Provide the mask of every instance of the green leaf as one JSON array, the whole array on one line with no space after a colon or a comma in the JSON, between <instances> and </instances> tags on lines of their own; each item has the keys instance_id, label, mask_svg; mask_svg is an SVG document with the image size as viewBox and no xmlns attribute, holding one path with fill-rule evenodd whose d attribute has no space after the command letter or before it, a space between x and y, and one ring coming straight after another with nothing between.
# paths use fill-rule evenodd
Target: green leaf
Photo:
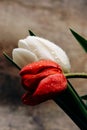
<instances>
[{"instance_id":1,"label":"green leaf","mask_svg":"<svg viewBox=\"0 0 87 130\"><path fill-rule=\"evenodd\" d=\"M65 111L63 112L66 112L70 118L74 121L81 130L83 130L87 129L87 108L83 101L82 100L79 96L77 92L76 92L74 88L68 80L67 87L68 88L64 91L65 92L58 95L54 98L54 100L56 103L57 104Z\"/></svg>"},{"instance_id":2,"label":"green leaf","mask_svg":"<svg viewBox=\"0 0 87 130\"><path fill-rule=\"evenodd\" d=\"M37 36L30 30L28 30L31 37L32 36Z\"/></svg>"},{"instance_id":3,"label":"green leaf","mask_svg":"<svg viewBox=\"0 0 87 130\"><path fill-rule=\"evenodd\" d=\"M80 35L76 33L76 32L71 29L70 30L74 36L83 48L87 54L87 40Z\"/></svg>"},{"instance_id":4,"label":"green leaf","mask_svg":"<svg viewBox=\"0 0 87 130\"><path fill-rule=\"evenodd\" d=\"M8 60L20 70L21 68L9 57L4 51L3 54L7 60Z\"/></svg>"}]
</instances>

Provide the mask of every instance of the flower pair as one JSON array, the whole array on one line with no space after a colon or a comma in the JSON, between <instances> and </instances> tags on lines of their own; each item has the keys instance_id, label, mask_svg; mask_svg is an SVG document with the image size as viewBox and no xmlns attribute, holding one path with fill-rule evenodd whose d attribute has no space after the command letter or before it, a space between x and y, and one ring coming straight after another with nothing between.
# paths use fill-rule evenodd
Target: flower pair
<instances>
[{"instance_id":1,"label":"flower pair","mask_svg":"<svg viewBox=\"0 0 87 130\"><path fill-rule=\"evenodd\" d=\"M19 48L14 49L13 52L13 60L16 64L22 68L22 69L20 72L23 87L25 88L27 92L22 96L22 100L24 104L31 105L35 105L45 101L53 98L58 94L59 94L67 88L67 81L63 73L64 72L68 72L70 69L70 64L67 56L64 51L53 43L45 39L34 36L29 36L25 39L21 40L19 40L18 46Z\"/></svg>"},{"instance_id":2,"label":"flower pair","mask_svg":"<svg viewBox=\"0 0 87 130\"><path fill-rule=\"evenodd\" d=\"M47 100L52 99L56 102L56 104L60 106L66 113L76 124L79 128L83 130L87 130L87 107L84 103L81 98L75 90L69 81L67 83L67 80L63 73L69 72L70 68L70 64L68 58L66 54L62 49L51 42L42 38L41 38L34 36L30 36L25 39L21 40L19 40L18 47L20 48L14 49L12 54L13 56L13 61L11 58L10 59L8 55L4 54L7 59L9 59L19 70L21 67L21 71L20 72L22 84L24 88L27 91L23 94L22 99L23 103L29 105L36 105ZM87 46L84 43L86 40L80 36L76 33L71 30L72 32L78 40L79 41L83 43L80 44L84 47L83 48ZM79 78L80 77L84 75L79 76L81 75L77 74ZM72 74L71 77L73 76L75 77L77 76ZM30 35L34 34L31 31Z\"/></svg>"}]
</instances>

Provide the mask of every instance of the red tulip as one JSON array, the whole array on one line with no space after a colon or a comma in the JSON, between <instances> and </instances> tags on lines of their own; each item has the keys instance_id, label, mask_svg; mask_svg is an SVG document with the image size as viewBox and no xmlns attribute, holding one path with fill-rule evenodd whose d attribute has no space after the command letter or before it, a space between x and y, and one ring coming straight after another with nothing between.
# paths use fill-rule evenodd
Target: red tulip
<instances>
[{"instance_id":1,"label":"red tulip","mask_svg":"<svg viewBox=\"0 0 87 130\"><path fill-rule=\"evenodd\" d=\"M48 60L41 60L37 62L34 62L24 67L20 72L21 77L22 79L22 83L24 87L27 91L23 96L22 99L23 103L29 105L36 105L40 103L53 98L57 95L59 94L67 88L67 81L64 75L63 74L61 67L56 63L52 61Z\"/></svg>"}]
</instances>

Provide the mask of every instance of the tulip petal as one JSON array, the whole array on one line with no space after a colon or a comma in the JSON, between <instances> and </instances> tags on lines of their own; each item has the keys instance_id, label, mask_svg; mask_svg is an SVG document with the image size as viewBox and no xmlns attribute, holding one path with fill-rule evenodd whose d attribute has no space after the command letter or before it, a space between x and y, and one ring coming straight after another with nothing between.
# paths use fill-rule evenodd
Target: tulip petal
<instances>
[{"instance_id":1,"label":"tulip petal","mask_svg":"<svg viewBox=\"0 0 87 130\"><path fill-rule=\"evenodd\" d=\"M31 92L35 91L36 88L39 82L44 78L50 75L52 75L56 73L62 73L62 70L58 64L52 61L48 60L41 60L37 62L34 62L28 65L23 68L22 69L20 72L20 74L22 78L22 83L25 89L29 91L33 91Z\"/></svg>"},{"instance_id":2,"label":"tulip petal","mask_svg":"<svg viewBox=\"0 0 87 130\"><path fill-rule=\"evenodd\" d=\"M37 56L39 60L42 59L47 59L52 60L56 62L61 65L62 68L65 73L70 71L71 66L70 65L69 60L66 54L60 47L53 43L48 40L46 40L46 39L35 36L29 36L25 39L19 40L18 45L19 48L24 48L31 51L32 52Z\"/></svg>"},{"instance_id":3,"label":"tulip petal","mask_svg":"<svg viewBox=\"0 0 87 130\"><path fill-rule=\"evenodd\" d=\"M36 90L32 96L30 93L30 92L25 93L22 98L23 103L29 105L36 105L40 103L53 98L57 95L64 91L67 87L67 81L63 74L53 74L55 75L51 75L47 77L42 80L41 81L38 86Z\"/></svg>"},{"instance_id":4,"label":"tulip petal","mask_svg":"<svg viewBox=\"0 0 87 130\"><path fill-rule=\"evenodd\" d=\"M53 59L47 48L44 46L43 47L43 43L42 45L36 38L35 40L35 36L28 36L27 38L23 40L19 40L18 45L20 48L24 48L29 50L35 54L38 58L39 60L42 59L48 59L53 60Z\"/></svg>"},{"instance_id":5,"label":"tulip petal","mask_svg":"<svg viewBox=\"0 0 87 130\"><path fill-rule=\"evenodd\" d=\"M50 53L53 57L55 62L56 62L62 66L64 72L69 72L71 67L70 66L69 60L65 52L57 45L51 42L50 41L43 38L37 37L33 37L36 39L47 48Z\"/></svg>"},{"instance_id":6,"label":"tulip petal","mask_svg":"<svg viewBox=\"0 0 87 130\"><path fill-rule=\"evenodd\" d=\"M24 87L24 89L25 89L33 93L36 89L37 87L37 86L42 79L50 75L56 74L57 73L61 73L60 70L54 68L50 68L48 69L47 69L39 73L35 74L26 74L22 76L22 83Z\"/></svg>"},{"instance_id":7,"label":"tulip petal","mask_svg":"<svg viewBox=\"0 0 87 130\"><path fill-rule=\"evenodd\" d=\"M57 63L50 60L39 60L41 61L37 61L27 65L25 67L24 66L20 72L20 74L21 76L25 74L35 74L43 70L43 69L47 69L52 68L50 69L54 68L58 69L58 73L59 71L62 72L62 69L61 68Z\"/></svg>"},{"instance_id":8,"label":"tulip petal","mask_svg":"<svg viewBox=\"0 0 87 130\"><path fill-rule=\"evenodd\" d=\"M19 48L23 48L29 50L30 49L28 44L27 43L24 39L18 41L18 46Z\"/></svg>"},{"instance_id":9,"label":"tulip petal","mask_svg":"<svg viewBox=\"0 0 87 130\"><path fill-rule=\"evenodd\" d=\"M25 49L21 48L16 48L15 50L14 48L12 54L13 60L16 64L22 68L23 67L29 63L33 62L38 60L38 59L35 54Z\"/></svg>"}]
</instances>

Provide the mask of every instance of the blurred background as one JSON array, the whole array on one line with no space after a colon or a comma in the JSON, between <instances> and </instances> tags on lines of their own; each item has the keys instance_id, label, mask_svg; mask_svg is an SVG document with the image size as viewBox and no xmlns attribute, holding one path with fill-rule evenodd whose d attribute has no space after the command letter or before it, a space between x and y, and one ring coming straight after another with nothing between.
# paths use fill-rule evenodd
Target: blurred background
<instances>
[{"instance_id":1,"label":"blurred background","mask_svg":"<svg viewBox=\"0 0 87 130\"><path fill-rule=\"evenodd\" d=\"M24 90L23 90L20 82L19 71L10 63L6 60L2 53L3 53L4 50L10 57L11 55L12 49L17 47L18 40L24 38L29 35L28 32L29 29L39 36L47 39L57 44L64 49L69 57L71 64L71 71L74 72L87 72L87 55L79 45L72 35L69 29L70 28L82 35L83 37L87 38L87 1L85 0L29 0L0 0L0 130L80 130L63 111L52 101L48 101L39 105L34 107L28 106L23 105L21 102L21 98L20 98ZM87 81L82 79L72 79L71 82L80 95L87 94Z\"/></svg>"}]
</instances>

